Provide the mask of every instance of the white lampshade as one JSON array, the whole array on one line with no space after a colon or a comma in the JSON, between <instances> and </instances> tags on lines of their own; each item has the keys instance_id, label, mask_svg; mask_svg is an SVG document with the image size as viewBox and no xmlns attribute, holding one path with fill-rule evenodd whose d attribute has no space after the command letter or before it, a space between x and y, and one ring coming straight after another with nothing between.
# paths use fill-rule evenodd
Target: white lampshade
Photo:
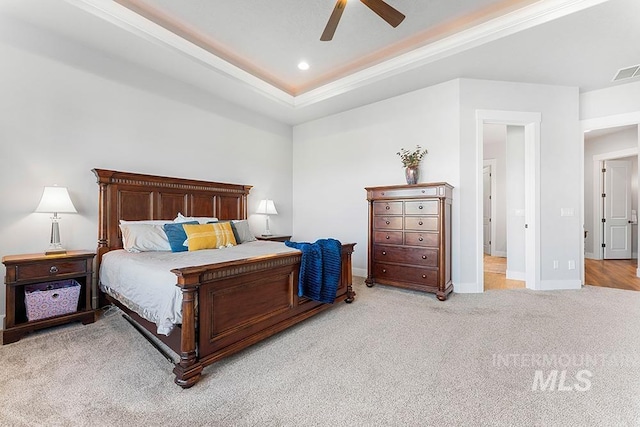
<instances>
[{"instance_id":1,"label":"white lampshade","mask_svg":"<svg viewBox=\"0 0 640 427\"><path fill-rule=\"evenodd\" d=\"M278 213L275 207L273 200L267 199L265 199L260 201L256 214L277 215Z\"/></svg>"},{"instance_id":2,"label":"white lampshade","mask_svg":"<svg viewBox=\"0 0 640 427\"><path fill-rule=\"evenodd\" d=\"M66 253L66 251L62 246L60 239L59 222L60 218L57 213L75 213L77 212L70 198L67 188L63 187L51 186L53 187L45 187L39 204L34 212L54 213L51 218L52 222L50 244L49 250L44 253L48 255Z\"/></svg>"},{"instance_id":3,"label":"white lampshade","mask_svg":"<svg viewBox=\"0 0 640 427\"><path fill-rule=\"evenodd\" d=\"M260 201L260 202L256 213L266 215L265 224L265 229L262 235L265 236L271 236L272 234L269 227L269 215L276 215L278 214L273 201L269 199L264 199Z\"/></svg>"},{"instance_id":4,"label":"white lampshade","mask_svg":"<svg viewBox=\"0 0 640 427\"><path fill-rule=\"evenodd\" d=\"M45 187L39 204L34 212L57 213L75 213L77 212L70 198L67 188L63 187L51 186L53 187Z\"/></svg>"}]
</instances>

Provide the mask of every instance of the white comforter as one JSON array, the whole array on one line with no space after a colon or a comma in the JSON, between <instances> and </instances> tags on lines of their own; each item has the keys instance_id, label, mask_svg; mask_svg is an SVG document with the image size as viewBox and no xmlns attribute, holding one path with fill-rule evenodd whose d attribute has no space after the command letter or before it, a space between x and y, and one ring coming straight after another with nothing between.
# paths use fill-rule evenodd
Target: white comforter
<instances>
[{"instance_id":1,"label":"white comforter","mask_svg":"<svg viewBox=\"0 0 640 427\"><path fill-rule=\"evenodd\" d=\"M100 268L100 286L103 291L114 297L141 316L157 325L157 333L167 335L171 332L175 325L182 322L181 312L182 296L180 289L176 285L176 276L170 270L176 268L245 259L268 254L300 252L296 249L290 248L279 242L255 241L228 248L175 253L169 252L153 252L131 253L121 250L110 251L103 256Z\"/></svg>"}]
</instances>

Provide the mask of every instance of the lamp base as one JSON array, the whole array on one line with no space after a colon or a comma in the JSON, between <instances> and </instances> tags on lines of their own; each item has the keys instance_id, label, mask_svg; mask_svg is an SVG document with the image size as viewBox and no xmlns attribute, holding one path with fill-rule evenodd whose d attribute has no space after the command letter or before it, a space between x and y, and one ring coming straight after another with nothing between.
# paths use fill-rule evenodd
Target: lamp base
<instances>
[{"instance_id":1,"label":"lamp base","mask_svg":"<svg viewBox=\"0 0 640 427\"><path fill-rule=\"evenodd\" d=\"M58 255L65 254L67 253L66 249L62 248L57 248L53 249L47 249L49 250L45 251L45 255Z\"/></svg>"}]
</instances>

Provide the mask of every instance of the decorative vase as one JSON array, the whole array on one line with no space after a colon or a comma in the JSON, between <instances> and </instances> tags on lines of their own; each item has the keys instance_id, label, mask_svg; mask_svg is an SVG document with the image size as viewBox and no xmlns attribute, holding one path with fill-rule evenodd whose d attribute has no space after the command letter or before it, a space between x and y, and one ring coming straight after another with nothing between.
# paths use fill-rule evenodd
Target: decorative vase
<instances>
[{"instance_id":1,"label":"decorative vase","mask_svg":"<svg viewBox=\"0 0 640 427\"><path fill-rule=\"evenodd\" d=\"M411 185L413 184L417 184L419 177L419 167L417 166L409 166L405 168L405 176L407 184Z\"/></svg>"}]
</instances>

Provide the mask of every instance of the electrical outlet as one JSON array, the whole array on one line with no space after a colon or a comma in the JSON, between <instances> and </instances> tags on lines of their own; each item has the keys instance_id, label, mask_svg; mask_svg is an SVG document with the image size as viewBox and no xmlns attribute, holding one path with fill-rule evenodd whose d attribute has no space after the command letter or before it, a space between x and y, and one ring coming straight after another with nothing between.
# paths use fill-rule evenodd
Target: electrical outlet
<instances>
[{"instance_id":1,"label":"electrical outlet","mask_svg":"<svg viewBox=\"0 0 640 427\"><path fill-rule=\"evenodd\" d=\"M559 267L559 262L556 260L554 260L553 263L553 269L558 269Z\"/></svg>"},{"instance_id":2,"label":"electrical outlet","mask_svg":"<svg viewBox=\"0 0 640 427\"><path fill-rule=\"evenodd\" d=\"M576 268L575 264L575 260L569 260L568 263L568 269L570 270L574 270Z\"/></svg>"}]
</instances>

